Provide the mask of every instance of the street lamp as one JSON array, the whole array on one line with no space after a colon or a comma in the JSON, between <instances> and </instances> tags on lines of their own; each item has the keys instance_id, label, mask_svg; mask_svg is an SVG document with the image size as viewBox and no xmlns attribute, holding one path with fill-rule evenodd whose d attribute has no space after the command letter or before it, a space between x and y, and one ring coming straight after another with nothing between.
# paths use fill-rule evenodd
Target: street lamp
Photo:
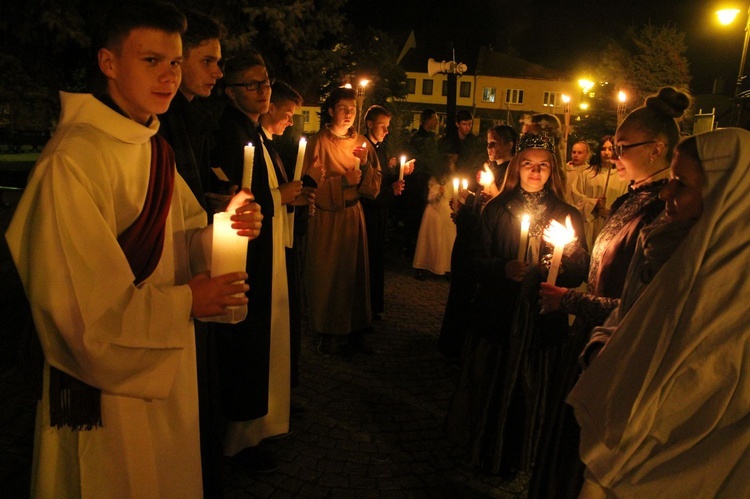
<instances>
[{"instance_id":1,"label":"street lamp","mask_svg":"<svg viewBox=\"0 0 750 499\"><path fill-rule=\"evenodd\" d=\"M360 133L360 126L363 119L362 114L362 110L365 96L365 92L366 88L370 81L366 79L361 79L358 84L356 91L357 117L357 133Z\"/></svg>"},{"instance_id":2,"label":"street lamp","mask_svg":"<svg viewBox=\"0 0 750 499\"><path fill-rule=\"evenodd\" d=\"M744 77L744 70L748 49L748 45L750 41L750 5L747 12L748 14L745 30L744 42L742 51L740 65L735 90L735 98L736 102L733 119L736 125L740 124L742 105L739 98L742 88L742 84ZM717 11L720 23L726 25L732 22L741 11L737 9L726 9Z\"/></svg>"},{"instance_id":3,"label":"street lamp","mask_svg":"<svg viewBox=\"0 0 750 499\"><path fill-rule=\"evenodd\" d=\"M618 94L617 118L617 126L619 127L623 120L624 120L626 108L627 96L624 91L619 91Z\"/></svg>"},{"instance_id":4,"label":"street lamp","mask_svg":"<svg viewBox=\"0 0 750 499\"><path fill-rule=\"evenodd\" d=\"M563 104L564 122L563 137L561 147L567 156L567 147L570 125L570 120L571 110L570 105L571 97L563 93L561 97Z\"/></svg>"}]
</instances>

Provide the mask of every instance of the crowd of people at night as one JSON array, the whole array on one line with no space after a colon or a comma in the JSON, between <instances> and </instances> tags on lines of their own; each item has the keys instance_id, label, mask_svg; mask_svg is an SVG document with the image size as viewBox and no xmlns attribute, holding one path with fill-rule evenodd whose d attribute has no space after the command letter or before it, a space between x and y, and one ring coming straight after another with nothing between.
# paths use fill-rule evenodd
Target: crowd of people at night
<instances>
[{"instance_id":1,"label":"crowd of people at night","mask_svg":"<svg viewBox=\"0 0 750 499\"><path fill-rule=\"evenodd\" d=\"M509 479L529 475L528 497L742 497L750 494L750 311L744 301L750 292L750 234L746 188L750 188L750 132L732 127L689 136L681 122L692 106L688 91L664 86L605 135L571 140L554 114L533 114L522 123L495 122L478 137L472 112L461 108L451 117L424 108L417 129L390 135L391 121L403 123L385 101L361 111L355 88L337 87L326 96L319 130L306 138L304 150L290 132L304 99L295 87L274 79L261 53L249 49L223 57L225 27L213 17L160 2L125 2L109 14L96 37L99 77L90 93L60 93L62 109L57 129L37 160L5 236L33 316L32 334L42 351L31 490L32 497L221 497L224 458L255 472L272 473L279 465L262 442L290 434L303 335L314 335L320 357L379 355L367 341L374 324L388 314L384 282L389 253L408 263L416 280L449 278L450 287L435 345L448 365L456 366L456 383L444 421L445 438L466 450L466 459L477 472ZM219 213L230 215L231 234L246 251L241 270L214 274Z\"/></svg>"}]
</instances>

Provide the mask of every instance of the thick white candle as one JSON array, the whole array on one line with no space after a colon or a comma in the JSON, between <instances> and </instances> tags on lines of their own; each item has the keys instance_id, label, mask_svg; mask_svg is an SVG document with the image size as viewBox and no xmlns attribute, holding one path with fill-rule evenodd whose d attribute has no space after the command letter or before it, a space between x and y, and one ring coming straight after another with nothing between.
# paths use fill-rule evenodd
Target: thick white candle
<instances>
[{"instance_id":1,"label":"thick white candle","mask_svg":"<svg viewBox=\"0 0 750 499\"><path fill-rule=\"evenodd\" d=\"M253 173L253 164L254 160L255 148L252 143L248 143L244 148L244 162L242 178L242 183L241 187L244 188L244 187L251 188Z\"/></svg>"},{"instance_id":2,"label":"thick white candle","mask_svg":"<svg viewBox=\"0 0 750 499\"><path fill-rule=\"evenodd\" d=\"M404 171L406 160L406 158L403 154L400 158L400 168L399 179L400 181L404 179Z\"/></svg>"},{"instance_id":3,"label":"thick white candle","mask_svg":"<svg viewBox=\"0 0 750 499\"><path fill-rule=\"evenodd\" d=\"M298 153L296 161L295 170L293 180L297 181L301 180L302 171L305 153L306 153L306 140L304 137L300 139L298 149Z\"/></svg>"},{"instance_id":4,"label":"thick white candle","mask_svg":"<svg viewBox=\"0 0 750 499\"><path fill-rule=\"evenodd\" d=\"M212 254L211 259L211 278L233 272L245 272L246 262L248 239L237 234L237 230L232 228L231 214L227 212L223 212L214 214L213 223ZM207 319L214 322L235 323L245 319L247 312L247 305L236 307L229 307L226 314Z\"/></svg>"},{"instance_id":5,"label":"thick white candle","mask_svg":"<svg viewBox=\"0 0 750 499\"><path fill-rule=\"evenodd\" d=\"M463 179L462 182L462 188L465 190L469 189L468 188L468 181L467 179Z\"/></svg>"},{"instance_id":6,"label":"thick white candle","mask_svg":"<svg viewBox=\"0 0 750 499\"><path fill-rule=\"evenodd\" d=\"M530 218L528 214L523 214L521 224L520 241L517 260L523 262L525 261L526 253L526 249L528 242L528 236L530 224Z\"/></svg>"}]
</instances>

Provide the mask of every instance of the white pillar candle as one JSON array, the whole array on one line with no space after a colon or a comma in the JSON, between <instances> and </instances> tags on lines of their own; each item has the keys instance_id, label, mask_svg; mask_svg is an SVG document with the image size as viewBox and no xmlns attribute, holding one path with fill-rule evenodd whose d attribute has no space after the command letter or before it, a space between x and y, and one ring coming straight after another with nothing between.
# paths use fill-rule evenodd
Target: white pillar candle
<instances>
[{"instance_id":1,"label":"white pillar candle","mask_svg":"<svg viewBox=\"0 0 750 499\"><path fill-rule=\"evenodd\" d=\"M462 182L462 186L463 190L468 190L468 181L467 179L463 179Z\"/></svg>"},{"instance_id":2,"label":"white pillar candle","mask_svg":"<svg viewBox=\"0 0 750 499\"><path fill-rule=\"evenodd\" d=\"M546 283L555 285L562 258L563 255L564 245L562 246L555 245L552 259Z\"/></svg>"},{"instance_id":3,"label":"white pillar candle","mask_svg":"<svg viewBox=\"0 0 750 499\"><path fill-rule=\"evenodd\" d=\"M295 170L293 180L297 181L301 180L302 171L305 153L306 153L306 140L304 137L300 139L298 149L298 153L296 161Z\"/></svg>"},{"instance_id":4,"label":"white pillar candle","mask_svg":"<svg viewBox=\"0 0 750 499\"><path fill-rule=\"evenodd\" d=\"M213 225L211 267L211 278L233 272L244 272L246 268L246 262L248 239L237 234L237 230L232 228L231 213L223 212L214 214ZM228 307L227 313L208 319L213 322L236 323L244 319L247 313L247 305L235 307Z\"/></svg>"},{"instance_id":5,"label":"white pillar candle","mask_svg":"<svg viewBox=\"0 0 750 499\"><path fill-rule=\"evenodd\" d=\"M252 143L248 143L244 148L244 162L242 178L242 188L246 187L250 189L251 188L253 172L253 164L254 160L255 148Z\"/></svg>"},{"instance_id":6,"label":"white pillar candle","mask_svg":"<svg viewBox=\"0 0 750 499\"><path fill-rule=\"evenodd\" d=\"M404 178L404 171L406 160L406 158L403 154L400 158L400 166L399 181L403 180Z\"/></svg>"},{"instance_id":7,"label":"white pillar candle","mask_svg":"<svg viewBox=\"0 0 750 499\"><path fill-rule=\"evenodd\" d=\"M525 261L526 253L526 249L528 242L528 236L530 224L530 218L528 214L523 214L521 224L520 238L520 242L518 252L517 260L523 262Z\"/></svg>"}]
</instances>

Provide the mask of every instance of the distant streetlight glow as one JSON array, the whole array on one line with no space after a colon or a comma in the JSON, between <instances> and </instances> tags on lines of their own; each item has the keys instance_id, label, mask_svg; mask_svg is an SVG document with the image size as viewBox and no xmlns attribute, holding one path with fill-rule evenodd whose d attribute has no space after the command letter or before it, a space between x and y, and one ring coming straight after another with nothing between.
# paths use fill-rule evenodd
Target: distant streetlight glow
<instances>
[{"instance_id":1,"label":"distant streetlight glow","mask_svg":"<svg viewBox=\"0 0 750 499\"><path fill-rule=\"evenodd\" d=\"M581 87L584 94L588 93L589 89L593 87L594 83L591 81L587 79L579 79L578 82L579 86Z\"/></svg>"},{"instance_id":2,"label":"distant streetlight glow","mask_svg":"<svg viewBox=\"0 0 750 499\"><path fill-rule=\"evenodd\" d=\"M741 122L742 103L739 98L742 90L742 84L745 77L744 72L745 65L748 49L750 42L750 7L748 7L748 14L746 24L744 29L745 33L743 46L738 74L735 89L735 107L733 113L733 120L735 125L739 126ZM737 9L725 9L725 10L716 11L720 22L725 25L731 23L741 11Z\"/></svg>"},{"instance_id":3,"label":"distant streetlight glow","mask_svg":"<svg viewBox=\"0 0 750 499\"><path fill-rule=\"evenodd\" d=\"M626 92L620 91L618 93L618 100L623 103L627 101L627 97L625 93Z\"/></svg>"},{"instance_id":4,"label":"distant streetlight glow","mask_svg":"<svg viewBox=\"0 0 750 499\"><path fill-rule=\"evenodd\" d=\"M562 97L562 102L566 104L570 102L570 96L563 94Z\"/></svg>"},{"instance_id":5,"label":"distant streetlight glow","mask_svg":"<svg viewBox=\"0 0 750 499\"><path fill-rule=\"evenodd\" d=\"M585 102L582 102L580 105L580 109L585 111L586 110L589 108L589 104Z\"/></svg>"},{"instance_id":6,"label":"distant streetlight glow","mask_svg":"<svg viewBox=\"0 0 750 499\"><path fill-rule=\"evenodd\" d=\"M724 9L716 12L720 23L723 25L727 25L733 22L736 17L741 11L738 9Z\"/></svg>"},{"instance_id":7,"label":"distant streetlight glow","mask_svg":"<svg viewBox=\"0 0 750 499\"><path fill-rule=\"evenodd\" d=\"M617 118L617 126L619 127L623 120L624 120L626 108L627 96L624 91L619 91L618 94Z\"/></svg>"}]
</instances>

